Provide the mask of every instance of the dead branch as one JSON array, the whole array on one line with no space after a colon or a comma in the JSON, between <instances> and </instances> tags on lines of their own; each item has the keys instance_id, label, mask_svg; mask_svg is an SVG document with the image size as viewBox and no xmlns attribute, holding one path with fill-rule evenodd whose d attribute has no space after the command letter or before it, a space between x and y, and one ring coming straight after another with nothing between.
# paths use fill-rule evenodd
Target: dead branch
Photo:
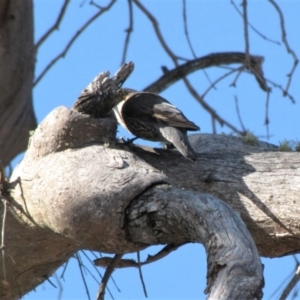
<instances>
[{"instance_id":1,"label":"dead branch","mask_svg":"<svg viewBox=\"0 0 300 300\"><path fill-rule=\"evenodd\" d=\"M178 61L177 63L178 58L169 47L166 42L159 28L159 24L155 17L147 10L145 6L141 4L139 0L132 0L137 6L148 18L151 22L155 32L157 36L160 43L165 51L170 57L173 61L176 66L178 65Z\"/></svg>"},{"instance_id":2,"label":"dead branch","mask_svg":"<svg viewBox=\"0 0 300 300\"><path fill-rule=\"evenodd\" d=\"M132 0L126 0L128 1L129 15L129 25L127 29L124 31L126 31L126 35L123 49L123 53L121 63L121 65L125 63L126 58L129 45L130 38L133 31L133 13L132 4Z\"/></svg>"},{"instance_id":3,"label":"dead branch","mask_svg":"<svg viewBox=\"0 0 300 300\"><path fill-rule=\"evenodd\" d=\"M275 44L280 45L280 42L277 41L269 38L254 27L249 21L248 19L248 26L256 33L262 38L265 40ZM236 4L233 0L230 0L231 3L240 16L243 17L243 13L241 12Z\"/></svg>"},{"instance_id":4,"label":"dead branch","mask_svg":"<svg viewBox=\"0 0 300 300\"><path fill-rule=\"evenodd\" d=\"M160 185L150 189L135 199L130 205L127 211L127 222L129 236L132 241L141 242L148 244L158 243L166 244L177 241L179 243L188 240L203 243L208 255L207 289L208 299L252 299L261 299L262 295L261 290L263 284L262 277L262 268L260 262L256 263L259 258L254 245L248 240L246 228L240 223L238 215L233 212L230 207L208 194L190 194L188 200L181 189L171 189L167 186ZM146 225L151 223L153 228L149 231ZM187 223L181 221L183 216L187 217ZM177 234L180 227L181 234ZM193 232L190 237L189 231ZM239 265L242 261L244 266ZM192 200L194 195L196 201ZM250 264L253 268L249 269ZM170 202L166 199L172 199Z\"/></svg>"},{"instance_id":5,"label":"dead branch","mask_svg":"<svg viewBox=\"0 0 300 300\"><path fill-rule=\"evenodd\" d=\"M286 300L289 295L299 281L300 279L300 265L298 265L295 273L293 277L288 284L282 293L279 299L280 300Z\"/></svg>"},{"instance_id":6,"label":"dead branch","mask_svg":"<svg viewBox=\"0 0 300 300\"><path fill-rule=\"evenodd\" d=\"M210 113L210 115L215 119L213 120L218 121L221 126L223 126L225 125L232 130L232 131L241 135L242 135L246 134L235 127L235 126L228 122L224 119L218 114L216 112L197 92L193 87L189 80L185 77L183 80L189 91L203 108Z\"/></svg>"},{"instance_id":7,"label":"dead branch","mask_svg":"<svg viewBox=\"0 0 300 300\"><path fill-rule=\"evenodd\" d=\"M245 62L246 66L250 66L250 60L249 56L250 52L249 50L250 48L249 39L248 26L248 22L247 5L247 0L243 0L242 2L243 12L243 20L244 30L245 48Z\"/></svg>"},{"instance_id":8,"label":"dead branch","mask_svg":"<svg viewBox=\"0 0 300 300\"><path fill-rule=\"evenodd\" d=\"M273 0L269 0L269 2L273 5L279 16L280 22L281 31L282 35L282 41L286 48L288 54L289 53L293 58L294 62L292 67L291 70L288 75L288 79L287 84L284 90L283 95L286 96L288 92L291 82L292 78L298 64L299 60L296 54L292 48L289 45L285 28L285 23L283 14L280 8L277 3Z\"/></svg>"},{"instance_id":9,"label":"dead branch","mask_svg":"<svg viewBox=\"0 0 300 300\"><path fill-rule=\"evenodd\" d=\"M121 259L123 255L121 254L116 254L112 260L110 264L106 269L105 273L102 279L98 292L97 296L97 300L104 300L105 290L108 282L114 270L115 266L116 265L117 265L119 260Z\"/></svg>"},{"instance_id":10,"label":"dead branch","mask_svg":"<svg viewBox=\"0 0 300 300\"><path fill-rule=\"evenodd\" d=\"M67 7L70 2L70 0L64 0L64 3L60 11L56 21L45 33L39 40L35 45L35 51L39 50L38 49L41 45L54 31L59 29L59 26L62 20L67 9Z\"/></svg>"},{"instance_id":11,"label":"dead branch","mask_svg":"<svg viewBox=\"0 0 300 300\"><path fill-rule=\"evenodd\" d=\"M215 66L219 66L233 64L238 63L243 64L245 60L245 53L239 52L224 52L222 53L215 53L204 56L187 62L170 70L164 74L157 80L153 83L145 88L144 87L144 91L156 93L159 93L166 89L177 81L190 74L198 70ZM251 64L253 68L257 68L263 74L262 68L263 58L264 57L251 55L250 58ZM255 77L259 83L261 88L266 91L269 89L265 82L259 82L259 78Z\"/></svg>"},{"instance_id":12,"label":"dead branch","mask_svg":"<svg viewBox=\"0 0 300 300\"><path fill-rule=\"evenodd\" d=\"M60 53L54 58L52 60L37 77L34 82L33 85L34 86L39 82L57 61L65 56L72 45L76 40L84 31L91 23L104 13L108 11L113 5L116 1L117 0L111 0L109 4L105 7L103 7L93 16L80 27L66 45L63 51Z\"/></svg>"}]
</instances>

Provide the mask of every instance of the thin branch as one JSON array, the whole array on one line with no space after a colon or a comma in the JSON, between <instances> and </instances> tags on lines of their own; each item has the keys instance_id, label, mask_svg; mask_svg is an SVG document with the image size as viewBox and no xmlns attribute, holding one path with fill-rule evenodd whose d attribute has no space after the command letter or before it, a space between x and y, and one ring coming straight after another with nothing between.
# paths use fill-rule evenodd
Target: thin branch
<instances>
[{"instance_id":1,"label":"thin branch","mask_svg":"<svg viewBox=\"0 0 300 300\"><path fill-rule=\"evenodd\" d=\"M235 126L228 122L216 113L216 111L210 106L208 104L197 92L193 87L187 78L183 78L183 80L187 88L191 94L198 102L210 115L214 117L215 120L218 121L221 126L227 125L226 126L228 127L236 133L243 135L244 133L236 128Z\"/></svg>"},{"instance_id":2,"label":"thin branch","mask_svg":"<svg viewBox=\"0 0 300 300\"><path fill-rule=\"evenodd\" d=\"M186 0L183 0L183 18L184 30L187 41L192 54L195 60L197 58L196 54L193 48L190 38L188 30L187 21L186 4ZM212 83L211 79L210 79L208 74L204 68L203 71L203 72L209 83L212 84ZM212 87L215 89L217 89L214 86Z\"/></svg>"},{"instance_id":3,"label":"thin branch","mask_svg":"<svg viewBox=\"0 0 300 300\"><path fill-rule=\"evenodd\" d=\"M145 297L148 298L147 292L143 277L141 267L140 255L140 251L137 251L137 255L138 267L139 275L142 285Z\"/></svg>"},{"instance_id":4,"label":"thin branch","mask_svg":"<svg viewBox=\"0 0 300 300\"><path fill-rule=\"evenodd\" d=\"M2 268L4 281L8 280L6 278L6 274L5 257L5 231L7 212L7 200L1 197L1 199L3 203L4 207L2 219L1 239L1 247L0 247L2 254Z\"/></svg>"},{"instance_id":5,"label":"thin branch","mask_svg":"<svg viewBox=\"0 0 300 300\"><path fill-rule=\"evenodd\" d=\"M244 32L245 43L246 65L248 67L250 67L249 48L250 50L249 40L248 23L247 5L247 0L243 0L242 3L243 10L243 14Z\"/></svg>"},{"instance_id":6,"label":"thin branch","mask_svg":"<svg viewBox=\"0 0 300 300\"><path fill-rule=\"evenodd\" d=\"M148 255L146 261L140 263L141 266L155 262L163 258L172 252L176 250L187 243L184 243L180 244L169 244L166 246L164 248L154 255ZM115 263L115 268L123 268L134 267L138 268L139 264L139 263L134 260L130 259L120 259L118 263L116 265ZM97 266L104 267L108 267L111 263L113 259L114 258L108 257L102 257L94 260L94 264Z\"/></svg>"},{"instance_id":7,"label":"thin branch","mask_svg":"<svg viewBox=\"0 0 300 300\"><path fill-rule=\"evenodd\" d=\"M246 129L243 123L240 112L238 103L238 99L236 95L235 98L236 110L240 124L244 132L246 132Z\"/></svg>"},{"instance_id":8,"label":"thin branch","mask_svg":"<svg viewBox=\"0 0 300 300\"><path fill-rule=\"evenodd\" d=\"M202 95L201 97L204 98L205 98L205 97L211 89L215 87L218 82L219 82L230 75L236 72L242 70L240 69L244 69L243 65L242 67L237 68L230 71L224 74L217 79L211 83L211 84L205 91ZM234 84L229 85L231 86Z\"/></svg>"},{"instance_id":9,"label":"thin branch","mask_svg":"<svg viewBox=\"0 0 300 300\"><path fill-rule=\"evenodd\" d=\"M107 284L110 277L113 272L115 267L123 256L122 254L116 254L108 267L107 267L101 282L97 296L97 300L104 300L105 290Z\"/></svg>"},{"instance_id":10,"label":"thin branch","mask_svg":"<svg viewBox=\"0 0 300 300\"><path fill-rule=\"evenodd\" d=\"M212 116L211 115L212 123L212 133L215 134L217 133L216 128L216 122L214 117Z\"/></svg>"},{"instance_id":11,"label":"thin branch","mask_svg":"<svg viewBox=\"0 0 300 300\"><path fill-rule=\"evenodd\" d=\"M269 117L269 106L270 96L270 92L268 92L266 98L266 109L265 122L267 133L267 138L268 140L270 136L269 133L269 122L270 124Z\"/></svg>"},{"instance_id":12,"label":"thin branch","mask_svg":"<svg viewBox=\"0 0 300 300\"><path fill-rule=\"evenodd\" d=\"M128 0L129 16L129 25L127 29L125 30L126 32L126 36L124 44L123 53L121 64L125 63L126 58L129 44L131 34L133 31L133 13L132 4L132 0Z\"/></svg>"},{"instance_id":13,"label":"thin branch","mask_svg":"<svg viewBox=\"0 0 300 300\"><path fill-rule=\"evenodd\" d=\"M64 281L64 275L68 265L69 261L69 259L64 265L63 271L62 272L60 276L60 279L61 277Z\"/></svg>"},{"instance_id":14,"label":"thin branch","mask_svg":"<svg viewBox=\"0 0 300 300\"><path fill-rule=\"evenodd\" d=\"M187 41L190 49L194 58L196 58L197 57L193 48L191 42L189 35L187 23L186 5L186 0L183 0L183 18L184 30Z\"/></svg>"},{"instance_id":15,"label":"thin branch","mask_svg":"<svg viewBox=\"0 0 300 300\"><path fill-rule=\"evenodd\" d=\"M58 300L60 300L62 295L63 290L63 286L60 281L60 279L57 274L58 273L54 273L54 276L57 282L59 287Z\"/></svg>"},{"instance_id":16,"label":"thin branch","mask_svg":"<svg viewBox=\"0 0 300 300\"><path fill-rule=\"evenodd\" d=\"M96 268L95 264L93 262L85 252L86 251L81 251L83 254L88 260L96 271L99 276L101 279L102 281L103 277L102 275L99 271L98 268ZM87 269L91 275L96 281L99 285L99 282L93 275L89 270L90 269ZM113 300L114 298L109 288L107 288L110 295ZM119 292L120 292L120 291L115 282L112 276L113 283L114 281L115 286ZM89 252L92 253L92 251Z\"/></svg>"},{"instance_id":17,"label":"thin branch","mask_svg":"<svg viewBox=\"0 0 300 300\"><path fill-rule=\"evenodd\" d=\"M45 280L53 287L56 289L57 289L57 286L52 282L48 276L44 276Z\"/></svg>"},{"instance_id":18,"label":"thin branch","mask_svg":"<svg viewBox=\"0 0 300 300\"><path fill-rule=\"evenodd\" d=\"M278 45L281 45L281 43L275 40L273 40L269 38L256 29L248 20L248 26L263 39ZM237 6L233 0L230 1L232 5L233 5L235 9L242 18L243 16L243 14L242 13Z\"/></svg>"},{"instance_id":19,"label":"thin branch","mask_svg":"<svg viewBox=\"0 0 300 300\"><path fill-rule=\"evenodd\" d=\"M140 0L133 0L133 1L137 6L148 18L151 22L158 39L161 44L163 48L170 57L176 66L178 65L177 59L179 58L172 52L172 51L167 44L163 37L161 32L159 28L159 24L155 17L138 1Z\"/></svg>"},{"instance_id":20,"label":"thin branch","mask_svg":"<svg viewBox=\"0 0 300 300\"><path fill-rule=\"evenodd\" d=\"M285 91L283 87L280 85L268 79L266 79L267 82L271 84L276 88L277 88L282 91L285 95L286 96L290 99L293 104L295 104L296 103L294 97Z\"/></svg>"},{"instance_id":21,"label":"thin branch","mask_svg":"<svg viewBox=\"0 0 300 300\"><path fill-rule=\"evenodd\" d=\"M293 277L289 283L284 290L279 299L279 300L283 300L287 299L288 296L294 288L299 281L300 279L300 265L298 265L298 266L295 273Z\"/></svg>"},{"instance_id":22,"label":"thin branch","mask_svg":"<svg viewBox=\"0 0 300 300\"><path fill-rule=\"evenodd\" d=\"M85 288L87 295L89 300L91 300L89 290L86 282L85 277L83 273L83 264L80 257L79 253L77 252L75 255L76 258L78 263L79 268L81 275Z\"/></svg>"},{"instance_id":23,"label":"thin branch","mask_svg":"<svg viewBox=\"0 0 300 300\"><path fill-rule=\"evenodd\" d=\"M39 75L34 82L33 85L34 86L39 82L50 69L58 60L64 57L74 42L92 22L105 12L109 10L116 1L117 0L111 0L111 2L105 7L104 7L100 10L85 23L73 36L67 44L62 52L55 57L45 68Z\"/></svg>"},{"instance_id":24,"label":"thin branch","mask_svg":"<svg viewBox=\"0 0 300 300\"><path fill-rule=\"evenodd\" d=\"M67 7L70 2L70 0L64 0L64 3L61 9L56 21L45 33L39 40L36 44L35 47L35 51L37 51L37 50L46 39L56 30L58 30L60 24L62 20L67 9Z\"/></svg>"},{"instance_id":25,"label":"thin branch","mask_svg":"<svg viewBox=\"0 0 300 300\"><path fill-rule=\"evenodd\" d=\"M280 8L277 3L273 0L269 0L269 1L274 7L278 14L280 19L280 23L282 35L282 41L285 46L288 53L292 55L294 62L293 66L290 72L287 76L288 76L288 81L283 93L284 96L286 96L291 83L292 77L294 73L299 61L297 56L295 52L291 49L287 40L287 36L285 27L285 23L283 14Z\"/></svg>"}]
</instances>

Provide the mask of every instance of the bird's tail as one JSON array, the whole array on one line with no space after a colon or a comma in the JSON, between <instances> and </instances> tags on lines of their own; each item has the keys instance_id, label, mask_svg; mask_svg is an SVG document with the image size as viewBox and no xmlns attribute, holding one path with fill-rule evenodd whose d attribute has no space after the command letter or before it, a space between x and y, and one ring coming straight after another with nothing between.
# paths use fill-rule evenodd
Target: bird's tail
<instances>
[{"instance_id":1,"label":"bird's tail","mask_svg":"<svg viewBox=\"0 0 300 300\"><path fill-rule=\"evenodd\" d=\"M190 144L187 135L187 133L185 129L171 127L165 126L167 127L162 127L159 129L163 137L174 145L181 154L188 159L193 161L194 162L197 160L197 156Z\"/></svg>"}]
</instances>

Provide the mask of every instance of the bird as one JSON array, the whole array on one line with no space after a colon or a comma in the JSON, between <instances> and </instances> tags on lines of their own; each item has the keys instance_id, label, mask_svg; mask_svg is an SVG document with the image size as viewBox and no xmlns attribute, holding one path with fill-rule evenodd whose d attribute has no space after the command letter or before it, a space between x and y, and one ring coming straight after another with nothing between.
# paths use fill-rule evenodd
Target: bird
<instances>
[{"instance_id":1,"label":"bird","mask_svg":"<svg viewBox=\"0 0 300 300\"><path fill-rule=\"evenodd\" d=\"M151 141L157 141L166 143L167 147L173 146L186 158L194 162L196 161L197 157L189 142L187 135L187 131L198 131L200 128L195 124L187 119L181 111L164 98L156 94L148 92L140 92L129 89L124 89L124 96L122 101L117 105L113 109L118 122L120 124L128 131L135 136L131 141L140 138Z\"/></svg>"}]
</instances>

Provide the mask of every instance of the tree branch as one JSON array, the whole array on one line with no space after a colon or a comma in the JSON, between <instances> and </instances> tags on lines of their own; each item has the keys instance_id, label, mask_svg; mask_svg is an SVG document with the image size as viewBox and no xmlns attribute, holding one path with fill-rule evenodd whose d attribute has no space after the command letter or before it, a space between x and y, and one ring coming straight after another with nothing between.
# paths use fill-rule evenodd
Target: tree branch
<instances>
[{"instance_id":1,"label":"tree branch","mask_svg":"<svg viewBox=\"0 0 300 300\"><path fill-rule=\"evenodd\" d=\"M72 45L75 41L84 31L91 23L101 15L109 10L116 1L117 0L111 0L109 4L105 7L103 7L93 16L80 28L77 31L67 44L62 52L55 57L45 68L37 77L34 82L33 85L34 86L38 83L51 68L58 60L64 57Z\"/></svg>"},{"instance_id":2,"label":"tree branch","mask_svg":"<svg viewBox=\"0 0 300 300\"><path fill-rule=\"evenodd\" d=\"M130 205L127 211L127 224L129 237L134 242L149 244L167 244L172 242L181 243L187 241L202 243L206 250L208 258L207 287L205 293L209 294L208 299L261 299L263 283L262 266L255 246L252 239L242 221L232 209L221 201L207 194L189 193L180 189L171 188L167 186L158 186L150 189L135 199Z\"/></svg>"},{"instance_id":3,"label":"tree branch","mask_svg":"<svg viewBox=\"0 0 300 300\"><path fill-rule=\"evenodd\" d=\"M159 93L166 89L177 81L194 72L198 70L210 67L217 66L232 64L237 63L243 64L245 60L245 53L239 52L225 52L223 53L215 53L205 56L201 57L197 59L188 61L188 62L176 67L172 70L170 70L163 75L156 81L149 86L144 89L144 91L156 93ZM263 58L259 56L255 56L251 55L250 58L251 64L253 68L257 68L263 74L262 68ZM268 90L267 85L262 76L262 79L256 77L256 74L254 74L257 81L262 89L266 91Z\"/></svg>"},{"instance_id":4,"label":"tree branch","mask_svg":"<svg viewBox=\"0 0 300 300\"><path fill-rule=\"evenodd\" d=\"M41 45L54 31L54 30L58 30L60 24L67 9L67 7L70 2L70 0L64 0L64 3L58 16L56 21L48 30L39 40L36 44L35 47L35 51L39 50L38 49Z\"/></svg>"},{"instance_id":5,"label":"tree branch","mask_svg":"<svg viewBox=\"0 0 300 300\"><path fill-rule=\"evenodd\" d=\"M279 16L280 21L280 25L282 34L282 41L285 46L288 53L293 57L294 63L291 70L288 75L288 81L283 93L284 96L286 96L288 92L291 82L292 78L298 64L299 60L296 54L289 45L285 28L285 23L283 14L280 8L277 3L273 0L269 0L269 2L273 5Z\"/></svg>"}]
</instances>

